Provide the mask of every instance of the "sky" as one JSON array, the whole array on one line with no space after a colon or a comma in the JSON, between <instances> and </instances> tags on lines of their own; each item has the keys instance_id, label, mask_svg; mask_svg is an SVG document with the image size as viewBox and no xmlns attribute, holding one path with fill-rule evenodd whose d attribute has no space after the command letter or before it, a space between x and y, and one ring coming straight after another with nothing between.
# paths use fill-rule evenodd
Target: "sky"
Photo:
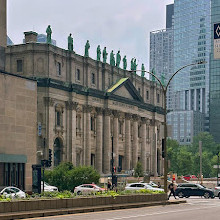
<instances>
[{"instance_id":1,"label":"sky","mask_svg":"<svg viewBox=\"0 0 220 220\"><path fill-rule=\"evenodd\" d=\"M34 31L40 34L44 33L49 23L52 29L52 39L56 39L57 46L67 50L67 37L71 32L74 40L74 51L78 54L83 55L86 41L89 40L90 46L89 54L91 58L96 59L96 49L99 44L102 50L106 45L108 54L108 63L110 52L113 50L116 55L119 49L122 57L126 54L129 67L131 58L136 57L138 64L138 70L143 62L147 71L149 66L149 42L150 32L156 30L164 29L166 21L166 5L174 2L174 0L113 0L109 1L105 0L38 0L7 0L8 4L7 14L8 20L7 27L8 35L15 44L22 43L24 36L23 32L28 31Z\"/></svg>"}]
</instances>

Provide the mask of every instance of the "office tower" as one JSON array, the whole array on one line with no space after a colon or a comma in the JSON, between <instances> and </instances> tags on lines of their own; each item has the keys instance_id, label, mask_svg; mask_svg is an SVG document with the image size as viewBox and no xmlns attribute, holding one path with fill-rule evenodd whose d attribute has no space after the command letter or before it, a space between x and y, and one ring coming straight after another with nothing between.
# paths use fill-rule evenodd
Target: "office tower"
<instances>
[{"instance_id":1,"label":"office tower","mask_svg":"<svg viewBox=\"0 0 220 220\"><path fill-rule=\"evenodd\" d=\"M150 32L150 71L154 71L154 72L161 80L164 76L165 78L165 83L170 77L170 76L173 72L173 10L174 6L172 3L171 5L167 5L166 10L166 29L159 30ZM168 109L172 108L171 87L168 92L167 99L167 101ZM149 79L152 79L151 75Z\"/></svg>"},{"instance_id":2,"label":"office tower","mask_svg":"<svg viewBox=\"0 0 220 220\"><path fill-rule=\"evenodd\" d=\"M206 64L198 65L186 68L176 75L173 80L173 88L174 100L173 111L168 114L168 123L172 125L173 128L172 137L182 144L188 144L192 141L194 136L203 131L208 131L209 127L209 104L209 70L210 48L211 48L210 41L210 15L211 9L209 0L175 0L174 3L174 70L177 70L183 66L201 61L206 61Z\"/></svg>"},{"instance_id":3,"label":"office tower","mask_svg":"<svg viewBox=\"0 0 220 220\"><path fill-rule=\"evenodd\" d=\"M220 1L214 0L212 0L211 3L211 48L210 71L210 133L213 135L216 142L220 143L220 134L219 136L220 128L220 60L218 59L214 59L213 52L214 46L213 41L214 43L214 30L214 24L219 24L220 22Z\"/></svg>"}]
</instances>

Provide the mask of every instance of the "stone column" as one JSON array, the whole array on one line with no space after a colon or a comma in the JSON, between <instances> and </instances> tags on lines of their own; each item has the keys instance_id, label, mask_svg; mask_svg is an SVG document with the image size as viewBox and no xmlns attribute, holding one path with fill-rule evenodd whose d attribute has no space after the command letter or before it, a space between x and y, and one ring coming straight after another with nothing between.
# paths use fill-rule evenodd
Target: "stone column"
<instances>
[{"instance_id":1,"label":"stone column","mask_svg":"<svg viewBox=\"0 0 220 220\"><path fill-rule=\"evenodd\" d=\"M5 70L5 49L7 46L7 4L6 0L0 0L0 68L1 70Z\"/></svg>"},{"instance_id":2,"label":"stone column","mask_svg":"<svg viewBox=\"0 0 220 220\"><path fill-rule=\"evenodd\" d=\"M84 109L84 115L86 123L85 132L85 149L84 147L85 153L85 163L83 163L87 166L90 166L91 164L91 137L90 133L91 129L91 115L92 107L88 105L85 105L83 111Z\"/></svg>"},{"instance_id":3,"label":"stone column","mask_svg":"<svg viewBox=\"0 0 220 220\"><path fill-rule=\"evenodd\" d=\"M98 172L101 173L102 173L102 156L103 150L102 152L103 146L103 112L102 108L96 108L97 116L97 120L96 127L97 125L96 132L96 154L95 161L96 165L95 166Z\"/></svg>"},{"instance_id":4,"label":"stone column","mask_svg":"<svg viewBox=\"0 0 220 220\"><path fill-rule=\"evenodd\" d=\"M141 120L142 123L141 128L141 141L142 139L141 146L141 162L144 173L146 170L146 122L147 122L146 118L142 117Z\"/></svg>"},{"instance_id":5,"label":"stone column","mask_svg":"<svg viewBox=\"0 0 220 220\"><path fill-rule=\"evenodd\" d=\"M131 154L131 127L130 129L131 125L130 124L131 114L127 113L125 115L125 170L130 170L130 166Z\"/></svg>"},{"instance_id":6,"label":"stone column","mask_svg":"<svg viewBox=\"0 0 220 220\"><path fill-rule=\"evenodd\" d=\"M139 118L138 115L134 115L132 116L133 120L133 137L132 152L132 168L135 168L137 164L138 158L138 122Z\"/></svg>"},{"instance_id":7,"label":"stone column","mask_svg":"<svg viewBox=\"0 0 220 220\"><path fill-rule=\"evenodd\" d=\"M105 109L104 112L104 173L109 173L110 171L110 163L111 147L111 135L110 120L111 110L109 109Z\"/></svg>"},{"instance_id":8,"label":"stone column","mask_svg":"<svg viewBox=\"0 0 220 220\"><path fill-rule=\"evenodd\" d=\"M118 139L119 139L118 135L119 133L118 128L119 124L118 126L119 112L117 111L113 111L114 118L113 133L113 143L114 159L114 165L117 169L118 165L118 156L119 158L118 151Z\"/></svg>"}]
</instances>

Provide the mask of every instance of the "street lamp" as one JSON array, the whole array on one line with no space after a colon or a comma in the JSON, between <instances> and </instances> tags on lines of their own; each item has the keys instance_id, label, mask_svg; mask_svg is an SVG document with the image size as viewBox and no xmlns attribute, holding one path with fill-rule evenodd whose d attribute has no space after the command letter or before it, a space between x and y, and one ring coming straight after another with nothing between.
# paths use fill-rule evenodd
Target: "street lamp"
<instances>
[{"instance_id":1,"label":"street lamp","mask_svg":"<svg viewBox=\"0 0 220 220\"><path fill-rule=\"evenodd\" d=\"M153 73L145 70L132 70L128 72L135 72L140 71L145 72L155 77L159 83L162 88L164 97L164 190L166 194L167 192L167 180L168 166L167 161L168 163L167 156L167 149L166 145L167 135L167 122L166 118L167 114L167 93L168 87L171 81L176 74L183 69L189 66L197 65L199 64L203 64L207 62L205 61L201 61L194 63L183 66L176 71L170 78L166 86L164 85L163 84L159 78Z\"/></svg>"}]
</instances>

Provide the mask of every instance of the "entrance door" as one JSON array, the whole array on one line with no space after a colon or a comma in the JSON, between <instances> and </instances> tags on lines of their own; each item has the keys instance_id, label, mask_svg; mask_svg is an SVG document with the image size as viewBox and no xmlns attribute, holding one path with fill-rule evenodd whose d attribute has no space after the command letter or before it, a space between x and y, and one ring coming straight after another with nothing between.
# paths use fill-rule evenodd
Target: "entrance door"
<instances>
[{"instance_id":1,"label":"entrance door","mask_svg":"<svg viewBox=\"0 0 220 220\"><path fill-rule=\"evenodd\" d=\"M62 147L62 144L60 138L56 138L54 142L54 165L55 167L59 165L62 159L61 151Z\"/></svg>"}]
</instances>

